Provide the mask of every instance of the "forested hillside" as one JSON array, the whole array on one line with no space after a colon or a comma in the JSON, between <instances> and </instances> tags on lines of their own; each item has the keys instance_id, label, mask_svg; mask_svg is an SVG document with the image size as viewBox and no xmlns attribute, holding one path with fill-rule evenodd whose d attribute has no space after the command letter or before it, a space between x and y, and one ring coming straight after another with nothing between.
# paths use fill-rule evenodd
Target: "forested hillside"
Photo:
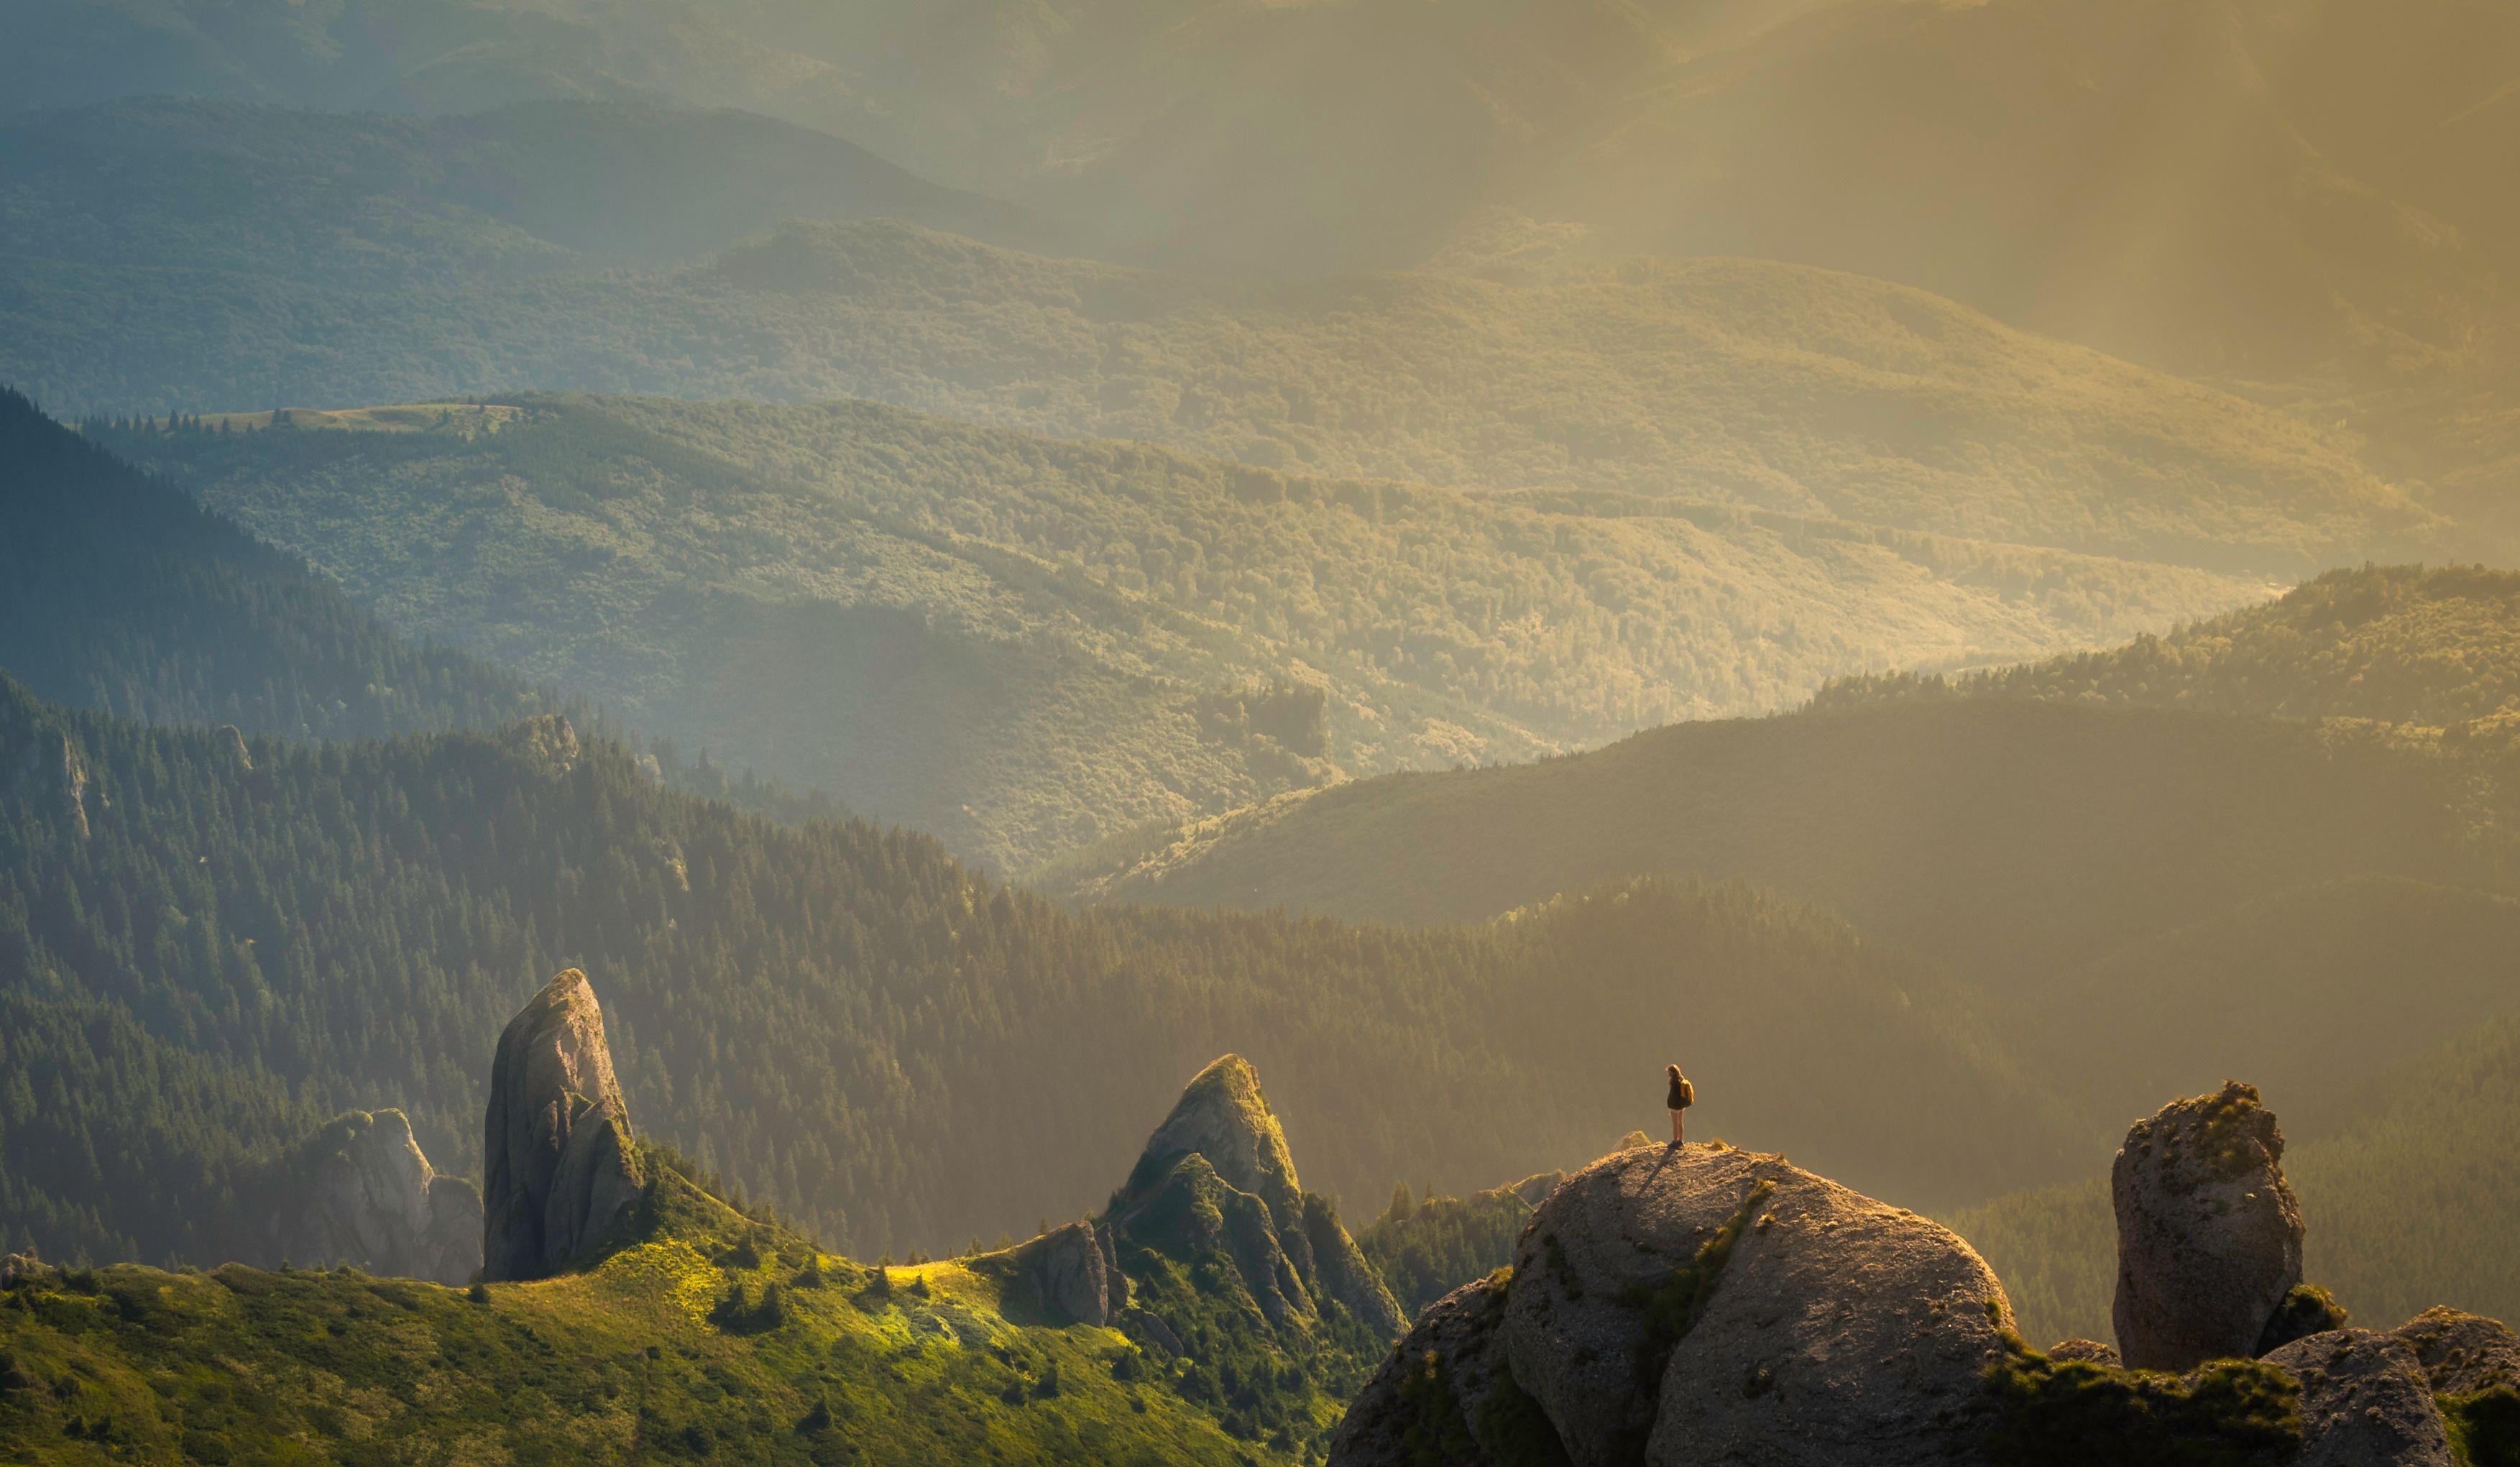
<instances>
[{"instance_id":1,"label":"forested hillside","mask_svg":"<svg viewBox=\"0 0 2520 1467\"><path fill-rule=\"evenodd\" d=\"M1281 904L1358 918L1426 921L1468 919L1620 874L1680 870L1751 880L1837 910L1867 932L1956 961L1966 975L2011 990L2048 983L2125 945L2249 902L2348 875L2398 874L2455 884L2499 884L2512 835L2510 740L2479 736L2456 744L2379 726L2296 724L2157 708L2094 708L2023 699L1944 699L1663 728L1589 753L1508 768L1387 777L1269 804L1112 847L1045 873L1053 888L1096 897L1266 908Z\"/></svg>"},{"instance_id":2,"label":"forested hillside","mask_svg":"<svg viewBox=\"0 0 2520 1467\"><path fill-rule=\"evenodd\" d=\"M363 608L294 556L256 540L223 516L60 426L22 395L0 387L0 667L44 698L151 722L225 725L295 739L353 738L497 724L562 708L588 722L590 707L441 645L414 643ZM666 784L790 822L839 813L842 807L822 789L788 787L663 739L633 735Z\"/></svg>"},{"instance_id":3,"label":"forested hillside","mask_svg":"<svg viewBox=\"0 0 2520 1467\"><path fill-rule=\"evenodd\" d=\"M2328 571L2271 602L2136 639L2130 645L1978 671L1955 678L1907 674L1860 676L1832 682L1814 698L1818 707L1838 707L1890 699L1955 696L2018 696L2102 704L2149 704L2298 718L2355 718L2439 729L2520 711L2520 574L2477 566L2368 566Z\"/></svg>"},{"instance_id":4,"label":"forested hillside","mask_svg":"<svg viewBox=\"0 0 2520 1467\"><path fill-rule=\"evenodd\" d=\"M1 716L0 989L41 1014L42 1055L13 1056L4 1159L17 1208L0 1225L12 1241L161 1259L184 1249L183 1182L316 1115L392 1104L410 1113L425 1150L449 1173L476 1167L484 1053L518 999L562 965L582 966L604 986L615 1056L649 1128L853 1252L950 1246L1095 1203L1185 1072L1230 1048L1258 1063L1318 1186L1370 1199L1404 1175L1459 1187L1582 1159L1654 1107L1660 1063L1684 1044L1708 1086L1707 1127L1812 1156L1886 1194L1945 1205L2062 1174L2061 1122L2001 1058L1969 1004L1929 968L1859 939L1833 919L1735 888L1652 880L1609 888L1485 926L1418 932L1165 911L1073 913L968 874L925 838L853 822L784 827L659 787L622 749L545 719L499 733L308 748L48 709L11 683ZM1927 1134L1863 1098L1892 1078L1958 1127ZM198 1175L138 1166L206 1130ZM41 1097L102 1071L94 1106L60 1106Z\"/></svg>"},{"instance_id":5,"label":"forested hillside","mask_svg":"<svg viewBox=\"0 0 2520 1467\"><path fill-rule=\"evenodd\" d=\"M2344 1087L2359 1106L2344 1129L2296 1141L2283 1160L2308 1226L2305 1277L2333 1291L2360 1322L2384 1326L2445 1302L2497 1316L2520 1313L2520 1268L2508 1242L2520 1220L2520 1191L2511 1163L2512 1135L2520 1121L2520 1025L2503 1004L2503 1014L2388 1074ZM2027 1334L2035 1338L2106 1337L2115 1273L2115 1234L2106 1176L2025 1193L1957 1214L1950 1221L2002 1275Z\"/></svg>"},{"instance_id":6,"label":"forested hillside","mask_svg":"<svg viewBox=\"0 0 2520 1467\"><path fill-rule=\"evenodd\" d=\"M2247 583L2190 571L1864 528L1830 520L1575 495L1506 499L1400 484L1297 477L1135 446L1034 438L855 402L802 408L534 396L491 405L262 417L93 432L322 566L390 620L604 702L634 725L936 833L954 849L1005 870L1152 822L1179 822L1346 774L1531 758L1674 719L1782 706L1844 667L1963 662L2109 640L2246 599Z\"/></svg>"},{"instance_id":7,"label":"forested hillside","mask_svg":"<svg viewBox=\"0 0 2520 1467\"><path fill-rule=\"evenodd\" d=\"M0 387L0 666L44 697L149 721L220 724L303 738L339 738L497 724L551 709L551 696L458 651L414 645L289 556L53 422L23 396Z\"/></svg>"}]
</instances>

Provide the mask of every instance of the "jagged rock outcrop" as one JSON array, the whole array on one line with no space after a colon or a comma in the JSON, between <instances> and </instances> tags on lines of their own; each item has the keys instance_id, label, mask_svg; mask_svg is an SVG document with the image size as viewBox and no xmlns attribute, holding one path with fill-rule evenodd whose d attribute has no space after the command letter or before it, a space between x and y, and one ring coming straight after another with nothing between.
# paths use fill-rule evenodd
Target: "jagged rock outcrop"
<instances>
[{"instance_id":1,"label":"jagged rock outcrop","mask_svg":"<svg viewBox=\"0 0 2520 1467\"><path fill-rule=\"evenodd\" d=\"M1508 1281L1473 1284L1431 1307L1353 1408L1334 1441L1331 1462L1353 1467L1409 1461L1392 1444L1444 1439L1467 1449L1447 1459L1472 1464L1561 1453L1577 1467L1677 1467L1704 1462L1941 1464L1971 1460L1992 1407L1985 1373L2003 1349L1998 1320L2009 1311L1999 1280L1966 1244L1940 1226L1766 1156L1721 1147L1625 1149L1563 1180L1541 1205L1517 1248Z\"/></svg>"},{"instance_id":2,"label":"jagged rock outcrop","mask_svg":"<svg viewBox=\"0 0 2520 1467\"><path fill-rule=\"evenodd\" d=\"M60 729L39 728L11 760L6 786L11 796L35 808L54 811L77 838L85 840L91 832L88 811L89 773L78 746Z\"/></svg>"},{"instance_id":3,"label":"jagged rock outcrop","mask_svg":"<svg viewBox=\"0 0 2520 1467\"><path fill-rule=\"evenodd\" d=\"M2391 1333L2393 1337L2412 1350L2436 1396L2467 1396L2503 1386L2520 1388L2520 1337L2502 1321L2444 1307L2434 1307Z\"/></svg>"},{"instance_id":4,"label":"jagged rock outcrop","mask_svg":"<svg viewBox=\"0 0 2520 1467\"><path fill-rule=\"evenodd\" d=\"M2304 1221L2279 1166L2284 1140L2254 1088L2231 1081L2215 1094L2182 1099L2131 1129L2111 1170L2120 1257L2112 1317L2121 1355L2130 1368L2182 1371L2213 1358L2254 1356L2273 1316L2302 1279Z\"/></svg>"},{"instance_id":5,"label":"jagged rock outcrop","mask_svg":"<svg viewBox=\"0 0 2520 1467\"><path fill-rule=\"evenodd\" d=\"M2413 1348L2398 1338L2365 1330L2341 1329L2306 1337L2266 1356L2266 1361L2284 1369L2298 1381L2303 1442L2292 1467L2449 1467L2453 1462L2447 1430L2434 1400L2433 1389Z\"/></svg>"},{"instance_id":6,"label":"jagged rock outcrop","mask_svg":"<svg viewBox=\"0 0 2520 1467\"><path fill-rule=\"evenodd\" d=\"M222 725L215 730L213 737L220 759L235 772L249 775L255 771L243 732L234 725Z\"/></svg>"},{"instance_id":7,"label":"jagged rock outcrop","mask_svg":"<svg viewBox=\"0 0 2520 1467\"><path fill-rule=\"evenodd\" d=\"M1121 1294L1115 1303L1112 1284L1117 1274L1105 1236L1090 1222L1062 1225L1012 1249L1009 1256L1017 1279L1038 1311L1056 1322L1105 1326L1126 1304L1126 1277L1120 1277Z\"/></svg>"},{"instance_id":8,"label":"jagged rock outcrop","mask_svg":"<svg viewBox=\"0 0 2520 1467\"><path fill-rule=\"evenodd\" d=\"M583 972L571 968L558 975L518 1013L500 1038L493 1066L484 1139L483 1277L495 1281L538 1278L560 1270L616 1234L645 1188L608 1050L600 1006Z\"/></svg>"},{"instance_id":9,"label":"jagged rock outcrop","mask_svg":"<svg viewBox=\"0 0 2520 1467\"><path fill-rule=\"evenodd\" d=\"M1282 1131L1261 1091L1255 1070L1241 1057L1228 1054L1201 1070L1153 1133L1106 1221L1114 1232L1179 1256L1218 1254L1230 1259L1251 1296L1274 1324L1310 1319L1326 1302L1335 1302L1377 1335L1396 1335L1406 1322L1387 1288L1325 1200L1302 1191Z\"/></svg>"},{"instance_id":10,"label":"jagged rock outcrop","mask_svg":"<svg viewBox=\"0 0 2520 1467\"><path fill-rule=\"evenodd\" d=\"M350 1112L335 1120L284 1161L267 1185L265 1227L272 1256L308 1264L352 1263L379 1274L422 1278L452 1285L466 1283L480 1267L483 1218L480 1194L468 1180L436 1175L400 1111Z\"/></svg>"}]
</instances>

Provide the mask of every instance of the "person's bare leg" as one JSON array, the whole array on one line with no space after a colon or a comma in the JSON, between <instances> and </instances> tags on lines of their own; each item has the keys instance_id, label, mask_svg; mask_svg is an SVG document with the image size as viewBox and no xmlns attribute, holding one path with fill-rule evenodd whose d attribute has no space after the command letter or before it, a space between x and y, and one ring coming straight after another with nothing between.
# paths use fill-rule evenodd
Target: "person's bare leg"
<instances>
[{"instance_id":1,"label":"person's bare leg","mask_svg":"<svg viewBox=\"0 0 2520 1467\"><path fill-rule=\"evenodd\" d=\"M1676 1109L1670 1111L1672 1126L1672 1143L1676 1146L1684 1144L1684 1112Z\"/></svg>"}]
</instances>

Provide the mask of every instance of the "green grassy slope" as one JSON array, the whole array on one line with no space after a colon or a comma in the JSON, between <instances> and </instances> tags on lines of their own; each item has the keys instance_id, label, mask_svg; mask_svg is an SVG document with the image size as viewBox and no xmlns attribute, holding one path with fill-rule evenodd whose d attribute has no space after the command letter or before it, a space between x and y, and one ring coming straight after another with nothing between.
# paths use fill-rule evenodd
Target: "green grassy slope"
<instances>
[{"instance_id":1,"label":"green grassy slope","mask_svg":"<svg viewBox=\"0 0 2520 1467\"><path fill-rule=\"evenodd\" d=\"M878 1270L827 1254L790 1232L742 1217L667 1171L656 1180L643 1232L588 1272L467 1292L349 1270L266 1272L232 1264L205 1274L122 1266L39 1275L0 1295L0 1448L43 1462L327 1460L379 1456L459 1459L925 1463L947 1461L1248 1464L1291 1459L1262 1441L1236 1441L1174 1386L1175 1361L1147 1356L1115 1330L1039 1320L985 1257Z\"/></svg>"},{"instance_id":2,"label":"green grassy slope","mask_svg":"<svg viewBox=\"0 0 2520 1467\"><path fill-rule=\"evenodd\" d=\"M2511 825L2500 809L2508 752L2448 750L2436 740L2361 725L2313 726L2145 708L2092 708L2018 699L1950 699L1664 728L1597 751L1531 765L1362 780L1154 836L1051 872L1054 888L1115 899L1297 908L1382 920L1433 921L1476 916L1621 873L1675 870L1752 880L1833 908L1868 932L1958 962L1964 973L2005 989L2045 985L2126 944L2258 899L2335 877L2380 872L2460 883L2493 881Z\"/></svg>"},{"instance_id":3,"label":"green grassy slope","mask_svg":"<svg viewBox=\"0 0 2520 1467\"><path fill-rule=\"evenodd\" d=\"M1708 1079L1710 1127L1806 1156L1876 1193L1946 1206L2068 1174L2061 1123L2002 1057L1971 1003L1930 968L1860 939L1830 917L1735 888L1635 882L1484 926L1424 932L1169 911L1072 913L972 875L926 839L851 821L786 828L660 786L622 748L541 722L500 732L304 748L249 739L250 770L209 730L156 729L47 708L6 684L0 731L0 993L101 1007L164 1050L216 1060L228 1077L204 1087L162 1059L127 1066L104 1110L56 1114L41 1097L98 1068L75 1023L10 1067L13 1195L51 1198L0 1222L59 1252L85 1238L128 1239L145 1260L182 1252L186 1178L117 1165L200 1090L242 1110L276 1085L301 1112L228 1128L239 1154L338 1109L402 1108L432 1160L457 1175L476 1167L482 1065L502 1014L548 971L579 965L604 985L616 1060L653 1132L694 1143L702 1163L855 1251L937 1245L1079 1211L1098 1197L1182 1072L1225 1048L1258 1062L1324 1191L1375 1197L1401 1175L1463 1183L1552 1166L1652 1113L1660 1065L1678 1052ZM1863 1099L1895 1075L1964 1125L1970 1143L1920 1134Z\"/></svg>"},{"instance_id":4,"label":"green grassy slope","mask_svg":"<svg viewBox=\"0 0 2520 1467\"><path fill-rule=\"evenodd\" d=\"M856 402L798 408L541 396L487 408L293 412L292 431L102 433L118 450L161 467L262 534L312 557L391 620L601 699L633 723L937 833L958 850L1011 868L1140 824L1208 814L1331 775L1532 757L1673 718L1778 706L1845 666L1961 661L2104 640L2246 597L2245 583L2190 571L1873 530L1826 520L1579 495L1503 499L1401 484L1302 478L1128 445L1035 438Z\"/></svg>"},{"instance_id":5,"label":"green grassy slope","mask_svg":"<svg viewBox=\"0 0 2520 1467\"><path fill-rule=\"evenodd\" d=\"M2438 1303L2502 1317L2520 1309L2520 1275L2507 1241L2520 1220L2520 1190L2514 1187L2515 1070L2520 1068L2520 1024L2505 1014L2379 1081L2351 1087L2362 1113L2341 1131L2291 1145L2284 1164L2307 1222L2305 1275L2331 1289L2362 1324L2386 1329ZM2084 1182L2028 1192L1958 1214L1949 1221L1999 1269L2029 1336L2044 1341L2077 1335L2107 1340L2115 1265L2114 1229L2105 1176Z\"/></svg>"},{"instance_id":6,"label":"green grassy slope","mask_svg":"<svg viewBox=\"0 0 2520 1467\"><path fill-rule=\"evenodd\" d=\"M1824 688L1815 701L1823 708L1889 699L1948 696L2022 696L2100 704L2150 704L2301 718L2359 718L2440 729L2520 710L2520 574L2476 567L2367 566L2328 571L2275 600L2117 647L1945 678L1890 675L1845 679Z\"/></svg>"}]
</instances>

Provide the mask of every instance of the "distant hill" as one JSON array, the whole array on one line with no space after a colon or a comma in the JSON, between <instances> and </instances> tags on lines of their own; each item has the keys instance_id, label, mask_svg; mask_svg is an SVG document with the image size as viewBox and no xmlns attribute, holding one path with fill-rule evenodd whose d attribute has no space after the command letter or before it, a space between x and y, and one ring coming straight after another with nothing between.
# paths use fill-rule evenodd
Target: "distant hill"
<instances>
[{"instance_id":1,"label":"distant hill","mask_svg":"<svg viewBox=\"0 0 2520 1467\"><path fill-rule=\"evenodd\" d=\"M1016 207L930 183L838 138L758 115L627 102L527 102L458 116L349 115L217 101L150 99L90 108L0 115L8 184L26 206L13 209L5 248L60 261L296 281L308 287L392 291L538 276L572 267L656 267L715 252L785 220L896 219L984 238L1021 240L1024 216Z\"/></svg>"},{"instance_id":2,"label":"distant hill","mask_svg":"<svg viewBox=\"0 0 2520 1467\"><path fill-rule=\"evenodd\" d=\"M2283 1161L2309 1227L2305 1276L2332 1290L2362 1323L2386 1327L2447 1300L2483 1312L2520 1307L2520 1271L2506 1241L2520 1219L2512 1137L2520 1123L2512 1077L2520 1067L2520 1020L2506 1014L2379 1079L2352 1087L2361 1111L2342 1129L2292 1144ZM2078 1335L2106 1339L2115 1270L2114 1234L2106 1177L2004 1198L1949 1219L2002 1275L2027 1334L2044 1341Z\"/></svg>"},{"instance_id":3,"label":"distant hill","mask_svg":"<svg viewBox=\"0 0 2520 1467\"><path fill-rule=\"evenodd\" d=\"M219 1156L249 1155L341 1109L400 1108L442 1172L477 1168L483 1053L518 998L564 964L598 975L624 1084L643 1096L645 1125L840 1247L933 1249L1095 1204L1185 1071L1229 1048L1258 1063L1323 1191L1377 1198L1402 1175L1460 1186L1561 1164L1655 1111L1660 1064L1685 1045L1708 1091L1703 1124L1826 1160L1878 1191L1945 1207L2067 1175L2063 1125L2001 1054L1972 1003L1928 966L1863 941L1830 917L1736 888L1632 882L1488 926L1426 932L1166 911L1074 913L972 875L925 838L851 821L785 827L663 787L623 749L548 718L500 731L310 747L53 709L10 682L0 691L0 997L54 1009L9 1056L0 1234L49 1252L183 1256L186 1188L217 1185ZM1961 1129L1925 1133L1862 1098L1894 1076ZM51 1107L34 1099L73 1081L93 1089L94 1106ZM173 1170L110 1160L170 1156Z\"/></svg>"},{"instance_id":4,"label":"distant hill","mask_svg":"<svg viewBox=\"0 0 2520 1467\"><path fill-rule=\"evenodd\" d=\"M2109 640L2248 598L2247 583L2194 571L1868 528L1840 521L1603 495L1488 496L1399 483L1303 477L1123 444L1045 439L855 402L796 408L536 396L488 405L387 409L214 418L198 429L89 430L325 568L394 623L599 699L636 727L934 832L956 850L1007 870L1154 822L1180 822L1350 774L1536 757L1675 718L1779 707L1845 667L1967 662Z\"/></svg>"},{"instance_id":5,"label":"distant hill","mask_svg":"<svg viewBox=\"0 0 2520 1467\"><path fill-rule=\"evenodd\" d=\"M2456 749L2375 726L2296 724L2171 709L2092 707L2023 699L1942 699L1663 728L1583 754L1515 767L1387 777L1278 801L1083 855L1043 874L1052 889L1116 900L1294 908L1376 920L1446 921L1491 913L1619 874L1682 870L1755 881L1836 910L1867 932L1956 962L1964 974L2008 990L2037 989L2141 938L2320 881L2372 873L2495 886L2512 833L2508 740Z\"/></svg>"},{"instance_id":6,"label":"distant hill","mask_svg":"<svg viewBox=\"0 0 2520 1467\"><path fill-rule=\"evenodd\" d=\"M2063 980L1997 1009L2011 1052L2092 1121L2101 1155L2155 1096L2204 1092L2233 1075L2258 1084L2295 1136L2319 1136L2350 1123L2368 1099L2361 1086L2520 1007L2520 903L2504 896L2382 877L2358 877L2312 886L2240 906L2113 952Z\"/></svg>"},{"instance_id":7,"label":"distant hill","mask_svg":"<svg viewBox=\"0 0 2520 1467\"><path fill-rule=\"evenodd\" d=\"M2354 718L2438 729L2520 713L2520 574L2476 567L2368 566L2328 571L2273 601L2135 640L2130 645L1946 677L1891 674L1838 680L1816 695L1817 706L1837 707L1888 699L1958 695L2033 697L2094 704L2142 704L2300 718Z\"/></svg>"},{"instance_id":8,"label":"distant hill","mask_svg":"<svg viewBox=\"0 0 2520 1467\"><path fill-rule=\"evenodd\" d=\"M228 520L49 420L23 395L0 389L0 666L45 697L148 721L221 724L302 738L341 738L493 725L552 709L553 696L456 650L416 645L358 606L294 556L256 540Z\"/></svg>"},{"instance_id":9,"label":"distant hill","mask_svg":"<svg viewBox=\"0 0 2520 1467\"><path fill-rule=\"evenodd\" d=\"M587 720L589 706L441 645L415 643L361 607L294 556L255 539L229 519L48 419L23 395L0 387L0 668L48 699L149 722L220 725L295 739L344 739L466 728L480 729L562 707ZM836 814L841 809L825 791L783 786L658 739L639 743L671 786L788 821Z\"/></svg>"},{"instance_id":10,"label":"distant hill","mask_svg":"<svg viewBox=\"0 0 2520 1467\"><path fill-rule=\"evenodd\" d=\"M1570 255L1748 253L1897 278L2027 326L2133 356L2259 381L2350 373L2397 379L2473 351L2520 240L2502 180L2520 145L2507 84L2520 34L2507 9L2450 0L2235 0L2231 4L2047 0L1958 7L1927 0L1730 0L1721 4L1522 3L1397 10L1357 0L1303 6L980 3L944 14L914 4L633 5L620 0L497 5L355 0L315 15L278 1L143 0L110 7L42 0L0 84L36 106L166 90L336 108L463 109L528 97L650 98L768 112L856 139L924 173L1091 222L1106 248L1228 269L1306 274L1453 261L1466 268L1530 271Z\"/></svg>"},{"instance_id":11,"label":"distant hill","mask_svg":"<svg viewBox=\"0 0 2520 1467\"><path fill-rule=\"evenodd\" d=\"M531 104L460 118L332 117L266 107L159 101L0 117L0 249L14 284L0 298L0 375L68 414L352 407L554 388L798 401L850 395L1060 435L1142 439L1281 470L1487 488L1603 489L2287 578L2346 559L2491 553L2359 458L2359 440L2313 421L2009 328L1942 298L1878 280L1748 259L1621 260L1499 281L1468 274L1355 275L1281 285L1156 273L1000 248L967 237L1033 238L997 206L926 185L830 139L758 118L608 104Z\"/></svg>"}]
</instances>

